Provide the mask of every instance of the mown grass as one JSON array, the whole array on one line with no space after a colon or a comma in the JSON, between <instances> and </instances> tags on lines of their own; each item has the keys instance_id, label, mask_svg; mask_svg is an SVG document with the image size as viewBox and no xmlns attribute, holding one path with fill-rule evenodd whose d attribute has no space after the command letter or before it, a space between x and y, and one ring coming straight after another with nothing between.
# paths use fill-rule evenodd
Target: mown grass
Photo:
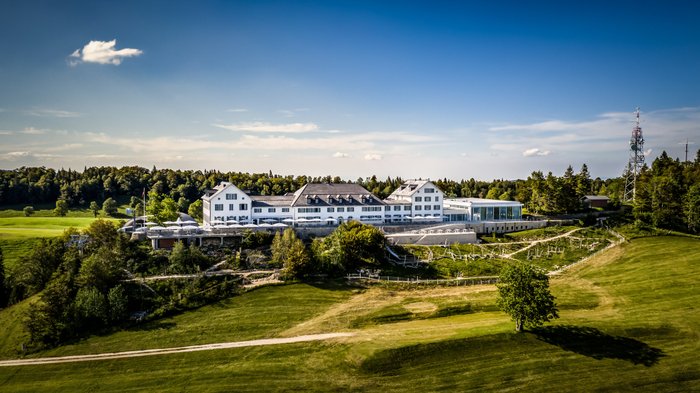
<instances>
[{"instance_id":1,"label":"mown grass","mask_svg":"<svg viewBox=\"0 0 700 393\"><path fill-rule=\"evenodd\" d=\"M5 216L0 218L0 248L2 248L6 266L9 267L13 265L23 257L30 253L33 247L39 242L40 238L60 236L66 229L71 228L82 229L86 227L95 220L92 216L88 217L77 216L55 217L34 216L30 217L18 216Z\"/></svg>"},{"instance_id":2,"label":"mown grass","mask_svg":"<svg viewBox=\"0 0 700 393\"><path fill-rule=\"evenodd\" d=\"M379 288L360 289L326 289L297 285L256 290L237 299L249 302L245 307L233 300L216 308L206 307L192 313L198 317L178 322L183 332L173 344L186 345L197 340L196 327L228 326L232 333L288 336L323 331L356 331L356 337L323 342L237 349L71 364L0 368L0 391L370 391L395 392L458 391L695 391L700 390L700 314L696 311L700 296L697 285L700 240L680 237L640 238L606 252L552 279L552 290L558 298L561 319L540 329L516 335L508 318L500 312L477 307L493 305L495 290L494 286L397 291ZM82 353L116 347L151 346L149 331L111 341L110 337L96 337L75 345L71 350L61 349L43 354ZM388 316L409 312L418 315L450 309L450 303L456 308L468 304L475 309L424 319L396 320L376 318L370 323L351 330L352 322L369 315ZM307 296L314 297L302 304L314 303L315 298L327 299L323 306L296 313L294 303Z\"/></svg>"}]
</instances>

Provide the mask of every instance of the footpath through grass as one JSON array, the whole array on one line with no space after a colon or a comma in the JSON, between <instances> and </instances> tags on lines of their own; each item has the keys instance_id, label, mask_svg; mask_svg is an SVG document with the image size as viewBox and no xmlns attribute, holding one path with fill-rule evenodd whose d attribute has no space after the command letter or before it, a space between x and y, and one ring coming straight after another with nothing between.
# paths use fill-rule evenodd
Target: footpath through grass
<instances>
[{"instance_id":1,"label":"footpath through grass","mask_svg":"<svg viewBox=\"0 0 700 393\"><path fill-rule=\"evenodd\" d=\"M323 342L248 348L70 364L0 368L0 391L25 391L357 391L406 392L447 391L700 391L700 314L696 311L700 296L697 281L700 257L700 240L684 237L639 238L599 255L552 280L552 290L558 298L561 319L538 330L517 334L506 316L491 308L496 295L494 286L413 290L326 288L297 285L265 288L171 319L171 325L95 338L43 354L59 355L153 347L171 342L172 346L204 341L204 337L238 339L294 335L327 331L355 331L355 337ZM198 329L206 329L210 334L198 335Z\"/></svg>"}]
</instances>

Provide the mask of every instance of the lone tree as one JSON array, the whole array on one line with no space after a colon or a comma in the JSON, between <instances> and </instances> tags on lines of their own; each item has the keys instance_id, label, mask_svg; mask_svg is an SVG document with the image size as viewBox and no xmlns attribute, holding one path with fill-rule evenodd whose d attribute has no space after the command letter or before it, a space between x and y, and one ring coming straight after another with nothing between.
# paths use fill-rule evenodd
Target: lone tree
<instances>
[{"instance_id":1,"label":"lone tree","mask_svg":"<svg viewBox=\"0 0 700 393\"><path fill-rule=\"evenodd\" d=\"M55 216L61 216L61 217L66 215L68 211L68 205L67 201L62 199L58 199L56 202L56 206L53 212Z\"/></svg>"},{"instance_id":2,"label":"lone tree","mask_svg":"<svg viewBox=\"0 0 700 393\"><path fill-rule=\"evenodd\" d=\"M34 210L33 206L26 206L23 208L23 212L26 217L28 217L34 214Z\"/></svg>"},{"instance_id":3,"label":"lone tree","mask_svg":"<svg viewBox=\"0 0 700 393\"><path fill-rule=\"evenodd\" d=\"M108 198L103 202L103 206L102 209L106 215L111 216L115 216L118 212L118 206L116 201L112 198Z\"/></svg>"},{"instance_id":4,"label":"lone tree","mask_svg":"<svg viewBox=\"0 0 700 393\"><path fill-rule=\"evenodd\" d=\"M497 305L515 321L515 330L520 333L524 327L535 327L558 317L558 312L555 302L555 297L550 293L548 277L540 268L524 263L514 263L506 266L502 269L497 286L499 294Z\"/></svg>"},{"instance_id":5,"label":"lone tree","mask_svg":"<svg viewBox=\"0 0 700 393\"><path fill-rule=\"evenodd\" d=\"M100 209L100 207L96 201L91 201L89 207L89 209L93 212L95 219L99 213Z\"/></svg>"}]
</instances>

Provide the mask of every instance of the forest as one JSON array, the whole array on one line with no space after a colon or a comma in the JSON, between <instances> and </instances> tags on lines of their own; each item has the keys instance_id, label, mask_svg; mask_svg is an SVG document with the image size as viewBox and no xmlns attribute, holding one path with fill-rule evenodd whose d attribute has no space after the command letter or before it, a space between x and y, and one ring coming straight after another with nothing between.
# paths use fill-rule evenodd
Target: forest
<instances>
[{"instance_id":1,"label":"forest","mask_svg":"<svg viewBox=\"0 0 700 393\"><path fill-rule=\"evenodd\" d=\"M131 200L131 206L135 208L145 191L151 200L160 206L148 206L157 209L167 208L184 212L201 210L198 202L204 190L212 188L222 181L230 181L248 193L262 195L281 195L295 191L305 184L318 182L337 183L352 182L337 176L284 176L267 173L257 173L162 169L127 166L123 167L88 167L82 171L36 167L25 167L0 171L0 206L31 206L35 204L52 204L59 200L62 207L89 207L94 202L100 206L110 198L124 202ZM585 195L607 195L611 200L612 207L619 207L622 203L625 175L610 179L593 178L584 163L577 173L570 165L561 176L536 170L527 179L483 181L472 178L468 180L434 179L435 184L449 197L472 197L520 201L530 214L552 215L582 212L581 198ZM671 229L697 232L700 228L698 206L700 198L700 150L692 162L683 162L671 158L664 152L652 162L650 167L644 167L637 183L637 197L633 207L635 218L646 224ZM399 177L378 179L375 175L354 180L380 198L385 198L405 180Z\"/></svg>"}]
</instances>

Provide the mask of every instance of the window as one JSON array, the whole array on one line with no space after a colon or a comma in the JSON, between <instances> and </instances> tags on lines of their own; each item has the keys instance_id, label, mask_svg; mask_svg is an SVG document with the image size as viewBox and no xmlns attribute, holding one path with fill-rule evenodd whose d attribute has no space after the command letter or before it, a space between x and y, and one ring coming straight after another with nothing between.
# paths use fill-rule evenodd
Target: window
<instances>
[{"instance_id":1,"label":"window","mask_svg":"<svg viewBox=\"0 0 700 393\"><path fill-rule=\"evenodd\" d=\"M404 211L409 211L411 210L411 206L404 206Z\"/></svg>"},{"instance_id":2,"label":"window","mask_svg":"<svg viewBox=\"0 0 700 393\"><path fill-rule=\"evenodd\" d=\"M255 213L260 213L262 212L262 208L254 208L253 211Z\"/></svg>"},{"instance_id":3,"label":"window","mask_svg":"<svg viewBox=\"0 0 700 393\"><path fill-rule=\"evenodd\" d=\"M244 203L240 204L239 205L239 209L242 210L246 210L248 209L248 205Z\"/></svg>"},{"instance_id":4,"label":"window","mask_svg":"<svg viewBox=\"0 0 700 393\"><path fill-rule=\"evenodd\" d=\"M434 202L438 202L440 197L439 196L435 196L434 200L436 201Z\"/></svg>"},{"instance_id":5,"label":"window","mask_svg":"<svg viewBox=\"0 0 700 393\"><path fill-rule=\"evenodd\" d=\"M390 211L391 210L391 206L385 206L385 210L384 208L385 211Z\"/></svg>"},{"instance_id":6,"label":"window","mask_svg":"<svg viewBox=\"0 0 700 393\"><path fill-rule=\"evenodd\" d=\"M276 208L268 208L268 213L274 213L276 212Z\"/></svg>"},{"instance_id":7,"label":"window","mask_svg":"<svg viewBox=\"0 0 700 393\"><path fill-rule=\"evenodd\" d=\"M397 205L395 206L394 206L393 210L395 211L399 211L401 210L401 206Z\"/></svg>"},{"instance_id":8,"label":"window","mask_svg":"<svg viewBox=\"0 0 700 393\"><path fill-rule=\"evenodd\" d=\"M347 210L347 212L354 212L354 207L348 207Z\"/></svg>"},{"instance_id":9,"label":"window","mask_svg":"<svg viewBox=\"0 0 700 393\"><path fill-rule=\"evenodd\" d=\"M440 210L440 205L434 205L433 208L435 210Z\"/></svg>"},{"instance_id":10,"label":"window","mask_svg":"<svg viewBox=\"0 0 700 393\"><path fill-rule=\"evenodd\" d=\"M340 213L344 212L345 208L343 207L338 207L337 210L338 213Z\"/></svg>"},{"instance_id":11,"label":"window","mask_svg":"<svg viewBox=\"0 0 700 393\"><path fill-rule=\"evenodd\" d=\"M431 206L430 205L426 205L424 208L424 210L431 210Z\"/></svg>"},{"instance_id":12,"label":"window","mask_svg":"<svg viewBox=\"0 0 700 393\"><path fill-rule=\"evenodd\" d=\"M431 197L427 196L424 198L425 202L431 202Z\"/></svg>"},{"instance_id":13,"label":"window","mask_svg":"<svg viewBox=\"0 0 700 393\"><path fill-rule=\"evenodd\" d=\"M328 207L327 210L328 213L331 213L335 211L336 210L332 207Z\"/></svg>"},{"instance_id":14,"label":"window","mask_svg":"<svg viewBox=\"0 0 700 393\"><path fill-rule=\"evenodd\" d=\"M298 212L301 213L320 213L320 208L316 207L309 207L307 208L299 208Z\"/></svg>"},{"instance_id":15,"label":"window","mask_svg":"<svg viewBox=\"0 0 700 393\"><path fill-rule=\"evenodd\" d=\"M418 211L422 210L422 208L419 204L418 206L415 206L415 210Z\"/></svg>"},{"instance_id":16,"label":"window","mask_svg":"<svg viewBox=\"0 0 700 393\"><path fill-rule=\"evenodd\" d=\"M223 211L224 209L224 205L222 204L215 204L214 206L214 210L217 211Z\"/></svg>"},{"instance_id":17,"label":"window","mask_svg":"<svg viewBox=\"0 0 700 393\"><path fill-rule=\"evenodd\" d=\"M226 200L237 200L237 194L233 193L227 193L226 196Z\"/></svg>"},{"instance_id":18,"label":"window","mask_svg":"<svg viewBox=\"0 0 700 393\"><path fill-rule=\"evenodd\" d=\"M229 204L228 210L231 211L235 209L235 204Z\"/></svg>"},{"instance_id":19,"label":"window","mask_svg":"<svg viewBox=\"0 0 700 393\"><path fill-rule=\"evenodd\" d=\"M416 196L415 198L415 202L422 202L422 197Z\"/></svg>"},{"instance_id":20,"label":"window","mask_svg":"<svg viewBox=\"0 0 700 393\"><path fill-rule=\"evenodd\" d=\"M382 210L381 206L363 206L362 209L363 212L374 211L382 211Z\"/></svg>"},{"instance_id":21,"label":"window","mask_svg":"<svg viewBox=\"0 0 700 393\"><path fill-rule=\"evenodd\" d=\"M426 193L435 193L435 189L433 188L425 188L424 191Z\"/></svg>"},{"instance_id":22,"label":"window","mask_svg":"<svg viewBox=\"0 0 700 393\"><path fill-rule=\"evenodd\" d=\"M289 208L282 208L282 212L284 213L288 213L290 211Z\"/></svg>"}]
</instances>

